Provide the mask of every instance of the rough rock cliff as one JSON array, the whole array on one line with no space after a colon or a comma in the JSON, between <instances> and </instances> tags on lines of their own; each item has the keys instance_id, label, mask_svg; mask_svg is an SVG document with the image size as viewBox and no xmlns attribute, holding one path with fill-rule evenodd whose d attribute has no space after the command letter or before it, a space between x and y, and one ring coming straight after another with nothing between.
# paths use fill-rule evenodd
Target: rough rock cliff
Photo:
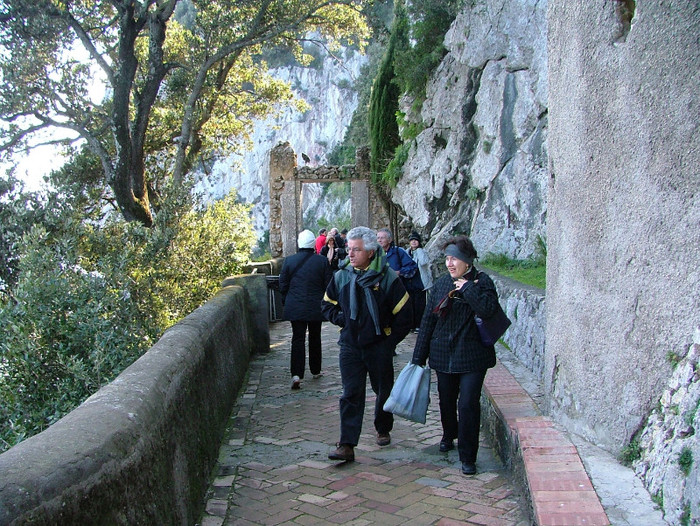
<instances>
[{"instance_id":1,"label":"rough rock cliff","mask_svg":"<svg viewBox=\"0 0 700 526\"><path fill-rule=\"evenodd\" d=\"M252 135L253 150L222 159L215 164L210 175L200 181L199 189L215 199L227 194L234 187L243 201L253 205L254 228L259 235L269 228L269 152L279 141L289 141L298 156L297 162L300 167L306 164L301 155L306 154L309 158L309 166L323 165L334 146L341 142L358 102L353 86L367 57L351 50L345 50L341 62L327 55L317 67L290 66L273 70L272 75L290 82L295 92L307 101L311 108L304 114L290 110L284 112L276 118L258 122ZM321 191L317 184L304 184L304 203L315 204ZM317 213L327 215L326 209L320 208ZM335 207L338 203L332 203L327 206Z\"/></svg>"},{"instance_id":2,"label":"rough rock cliff","mask_svg":"<svg viewBox=\"0 0 700 526\"><path fill-rule=\"evenodd\" d=\"M469 233L479 252L506 253L512 257L524 258L534 254L538 236L545 237L546 224L547 160L547 103L546 2L534 0L488 0L470 3L459 15L444 39L448 53L427 87L427 99L423 104L420 119L425 128L416 138L404 167L404 174L391 197L405 212L412 225L432 241L452 233Z\"/></svg>"}]
</instances>

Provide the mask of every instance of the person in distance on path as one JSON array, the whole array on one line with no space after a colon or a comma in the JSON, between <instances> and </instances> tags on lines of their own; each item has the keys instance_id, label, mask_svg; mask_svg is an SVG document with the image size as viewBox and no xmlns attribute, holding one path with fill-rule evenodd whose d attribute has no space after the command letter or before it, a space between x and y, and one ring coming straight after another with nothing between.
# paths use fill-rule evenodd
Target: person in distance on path
<instances>
[{"instance_id":1,"label":"person in distance on path","mask_svg":"<svg viewBox=\"0 0 700 526\"><path fill-rule=\"evenodd\" d=\"M291 388L295 390L301 388L301 381L304 377L306 348L306 334L308 329L309 341L309 368L314 378L320 377L322 365L321 327L324 319L321 309L321 301L326 288L332 276L332 271L326 257L315 254L315 236L310 230L304 230L298 236L299 252L285 259L279 278L279 288L284 301L283 319L291 321L292 329L290 368L292 379Z\"/></svg>"}]
</instances>

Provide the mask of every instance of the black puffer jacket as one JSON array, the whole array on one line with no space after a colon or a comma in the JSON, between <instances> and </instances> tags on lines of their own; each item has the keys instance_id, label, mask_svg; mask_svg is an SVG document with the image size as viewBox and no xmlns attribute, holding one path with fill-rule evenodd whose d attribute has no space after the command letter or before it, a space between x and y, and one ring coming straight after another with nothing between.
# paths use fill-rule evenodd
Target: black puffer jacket
<instances>
[{"instance_id":1,"label":"black puffer jacket","mask_svg":"<svg viewBox=\"0 0 700 526\"><path fill-rule=\"evenodd\" d=\"M460 373L480 371L494 366L496 362L495 350L493 346L484 346L481 341L474 317L475 313L484 318L488 318L495 313L498 299L495 287L490 276L473 268L466 277L468 281L453 297L441 314L433 312L450 291L454 290L454 282L448 273L437 280L431 292L422 320L413 355L412 362L424 366L428 358L430 367L438 372L449 373Z\"/></svg>"},{"instance_id":2,"label":"black puffer jacket","mask_svg":"<svg viewBox=\"0 0 700 526\"><path fill-rule=\"evenodd\" d=\"M284 299L284 306L283 319L293 321L326 321L321 311L321 304L327 285L333 276L327 258L316 254L314 249L300 249L298 253L285 259L279 278L280 291Z\"/></svg>"}]
</instances>

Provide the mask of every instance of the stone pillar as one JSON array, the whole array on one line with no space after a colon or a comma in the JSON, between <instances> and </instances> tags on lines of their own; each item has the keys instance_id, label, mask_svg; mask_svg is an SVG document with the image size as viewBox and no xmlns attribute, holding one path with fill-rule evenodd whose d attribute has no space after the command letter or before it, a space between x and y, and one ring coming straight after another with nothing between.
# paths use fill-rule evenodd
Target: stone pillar
<instances>
[{"instance_id":1,"label":"stone pillar","mask_svg":"<svg viewBox=\"0 0 700 526\"><path fill-rule=\"evenodd\" d=\"M301 226L298 220L301 195L300 190L300 184L295 180L296 154L288 142L281 142L270 151L270 250L272 258L290 255L296 253L296 235Z\"/></svg>"},{"instance_id":2,"label":"stone pillar","mask_svg":"<svg viewBox=\"0 0 700 526\"><path fill-rule=\"evenodd\" d=\"M370 222L369 213L369 184L367 180L359 180L355 181L351 181L351 194L352 206L351 223L352 227L361 226L369 226Z\"/></svg>"}]
</instances>

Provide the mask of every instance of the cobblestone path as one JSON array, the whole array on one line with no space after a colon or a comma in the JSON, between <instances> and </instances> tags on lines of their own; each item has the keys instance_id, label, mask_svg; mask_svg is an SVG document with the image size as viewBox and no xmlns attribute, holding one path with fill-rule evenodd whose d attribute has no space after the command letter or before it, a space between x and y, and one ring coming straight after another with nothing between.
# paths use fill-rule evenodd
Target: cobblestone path
<instances>
[{"instance_id":1,"label":"cobblestone path","mask_svg":"<svg viewBox=\"0 0 700 526\"><path fill-rule=\"evenodd\" d=\"M290 390L289 359L291 331L289 322L271 323L271 347L269 353L252 357L248 380L236 402L221 449L205 512L200 521L200 526L241 525L300 525L343 524L347 526L377 525L482 525L527 526L529 522L523 499L517 494L508 473L483 438L477 462L478 475L470 477L462 475L456 450L442 454L437 450L441 432L434 374L427 422L424 426L396 417L390 446L376 446L372 421L374 396L369 386L362 437L355 451L356 461L347 464L328 461L327 455L339 437L338 400L341 392L337 356L337 328L325 322L323 326L323 378L312 379L308 369L300 390ZM396 376L410 358L416 335L409 335L399 347L395 363Z\"/></svg>"}]
</instances>

